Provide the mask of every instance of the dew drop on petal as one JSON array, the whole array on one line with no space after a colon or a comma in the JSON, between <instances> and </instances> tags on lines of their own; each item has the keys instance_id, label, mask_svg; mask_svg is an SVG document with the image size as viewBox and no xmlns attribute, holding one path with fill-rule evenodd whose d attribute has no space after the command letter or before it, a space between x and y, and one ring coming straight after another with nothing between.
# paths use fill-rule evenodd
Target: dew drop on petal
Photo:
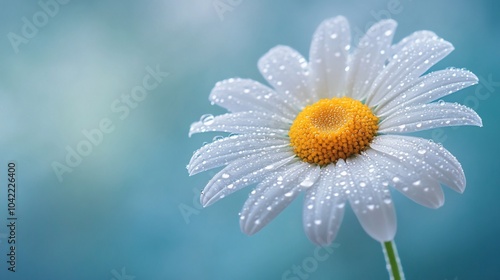
<instances>
[{"instance_id":1,"label":"dew drop on petal","mask_svg":"<svg viewBox=\"0 0 500 280\"><path fill-rule=\"evenodd\" d=\"M371 211L375 209L375 205L373 204L367 204L366 206L370 211L371 209Z\"/></svg>"},{"instance_id":2,"label":"dew drop on petal","mask_svg":"<svg viewBox=\"0 0 500 280\"><path fill-rule=\"evenodd\" d=\"M421 180L418 180L414 182L411 184L414 186L420 186L421 184Z\"/></svg>"},{"instance_id":3,"label":"dew drop on petal","mask_svg":"<svg viewBox=\"0 0 500 280\"><path fill-rule=\"evenodd\" d=\"M213 139L213 141L217 141L223 139L224 137L219 135L217 137L216 135Z\"/></svg>"},{"instance_id":4,"label":"dew drop on petal","mask_svg":"<svg viewBox=\"0 0 500 280\"><path fill-rule=\"evenodd\" d=\"M292 191L285 193L285 197L289 197L293 196L294 192Z\"/></svg>"},{"instance_id":5,"label":"dew drop on petal","mask_svg":"<svg viewBox=\"0 0 500 280\"><path fill-rule=\"evenodd\" d=\"M200 121L201 121L203 125L210 125L214 123L214 119L215 119L213 115L209 114L206 114L201 116Z\"/></svg>"},{"instance_id":6,"label":"dew drop on petal","mask_svg":"<svg viewBox=\"0 0 500 280\"><path fill-rule=\"evenodd\" d=\"M322 221L318 219L313 222L317 225L321 225Z\"/></svg>"},{"instance_id":7,"label":"dew drop on petal","mask_svg":"<svg viewBox=\"0 0 500 280\"><path fill-rule=\"evenodd\" d=\"M231 176L229 174L225 173L223 173L221 177L225 179L229 178Z\"/></svg>"},{"instance_id":8,"label":"dew drop on petal","mask_svg":"<svg viewBox=\"0 0 500 280\"><path fill-rule=\"evenodd\" d=\"M309 209L313 209L314 205L312 204L310 204L306 207Z\"/></svg>"},{"instance_id":9,"label":"dew drop on petal","mask_svg":"<svg viewBox=\"0 0 500 280\"><path fill-rule=\"evenodd\" d=\"M314 181L309 178L307 178L299 184L301 185L299 186L306 187L311 187L314 183Z\"/></svg>"},{"instance_id":10,"label":"dew drop on petal","mask_svg":"<svg viewBox=\"0 0 500 280\"><path fill-rule=\"evenodd\" d=\"M270 170L274 168L274 165L270 164L272 165L268 165L263 169L267 170Z\"/></svg>"},{"instance_id":11,"label":"dew drop on petal","mask_svg":"<svg viewBox=\"0 0 500 280\"><path fill-rule=\"evenodd\" d=\"M260 223L260 220L258 219L253 222L257 225L261 224Z\"/></svg>"}]
</instances>

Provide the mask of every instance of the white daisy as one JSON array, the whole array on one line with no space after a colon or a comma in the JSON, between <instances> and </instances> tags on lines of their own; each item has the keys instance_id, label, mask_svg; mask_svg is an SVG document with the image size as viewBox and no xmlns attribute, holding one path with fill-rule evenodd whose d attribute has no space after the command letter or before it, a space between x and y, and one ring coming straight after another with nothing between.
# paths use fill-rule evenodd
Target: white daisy
<instances>
[{"instance_id":1,"label":"white daisy","mask_svg":"<svg viewBox=\"0 0 500 280\"><path fill-rule=\"evenodd\" d=\"M227 109L229 113L214 117L208 114L190 127L190 134L213 131L227 132L232 135L208 144L195 152L188 166L190 175L218 167L225 166L208 183L201 195L202 206L207 206L244 187L257 184L245 204L240 215L241 229L247 234L254 234L276 217L300 192L305 191L303 218L304 229L310 240L319 245L331 244L336 235L344 215L347 200L367 234L381 242L392 241L396 231L396 216L390 192L390 186L418 203L431 208L439 208L444 202L441 183L460 193L465 190L465 177L460 164L454 156L440 145L429 140L401 134L447 126L468 125L482 126L481 118L472 110L460 104L436 101L454 92L477 83L477 77L467 70L450 68L425 74L427 70L451 52L454 46L429 31L418 31L393 45L392 40L396 25L394 20L380 21L369 29L355 50L351 51L351 39L348 21L340 16L323 22L315 32L310 49L309 62L298 52L286 46L278 46L272 49L259 60L258 65L260 71L272 88L252 80L236 78L217 83L210 95L211 102Z\"/></svg>"}]
</instances>

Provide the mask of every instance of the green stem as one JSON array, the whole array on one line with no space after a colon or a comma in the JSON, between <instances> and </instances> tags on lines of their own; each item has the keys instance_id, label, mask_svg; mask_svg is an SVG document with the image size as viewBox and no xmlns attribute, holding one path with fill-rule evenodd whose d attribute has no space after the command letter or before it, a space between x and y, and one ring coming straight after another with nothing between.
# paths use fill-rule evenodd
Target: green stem
<instances>
[{"instance_id":1,"label":"green stem","mask_svg":"<svg viewBox=\"0 0 500 280\"><path fill-rule=\"evenodd\" d=\"M382 243L383 250L385 258L387 264L387 268L389 272L390 278L392 280L404 280L404 275L401 264L394 241L388 241Z\"/></svg>"}]
</instances>

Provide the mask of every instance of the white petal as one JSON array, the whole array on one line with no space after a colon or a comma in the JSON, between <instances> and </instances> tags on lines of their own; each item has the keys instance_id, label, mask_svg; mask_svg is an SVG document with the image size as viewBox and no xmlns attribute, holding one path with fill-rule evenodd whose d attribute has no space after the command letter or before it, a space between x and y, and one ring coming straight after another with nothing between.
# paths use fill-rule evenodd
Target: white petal
<instances>
[{"instance_id":1,"label":"white petal","mask_svg":"<svg viewBox=\"0 0 500 280\"><path fill-rule=\"evenodd\" d=\"M482 126L482 121L475 111L465 106L455 103L448 103L442 102L426 104L402 108L381 121L379 125L379 133L404 133L425 130L440 127L450 126L469 125Z\"/></svg>"},{"instance_id":2,"label":"white petal","mask_svg":"<svg viewBox=\"0 0 500 280\"><path fill-rule=\"evenodd\" d=\"M303 216L303 221L305 232L311 241L318 245L329 245L335 238L343 219L345 206L345 198L340 187L335 185L336 166L333 163L321 169L321 175L320 180L307 191L304 203Z\"/></svg>"},{"instance_id":3,"label":"white petal","mask_svg":"<svg viewBox=\"0 0 500 280\"><path fill-rule=\"evenodd\" d=\"M309 64L312 89L314 94L317 99L326 98L331 98L337 96L343 96L345 93L345 88L347 72L345 71L347 64L347 60L349 52L351 38L349 24L346 18L339 16L334 18L323 21L314 34L310 49L310 59Z\"/></svg>"},{"instance_id":4,"label":"white petal","mask_svg":"<svg viewBox=\"0 0 500 280\"><path fill-rule=\"evenodd\" d=\"M421 77L414 82L409 88L401 88L402 92L395 93L395 97L388 102L382 103L377 106L373 111L380 117L387 116L399 108L406 106L418 105L428 103L453 93L466 87L477 84L478 78L472 73L466 70L449 68L444 70L436 71Z\"/></svg>"},{"instance_id":5,"label":"white petal","mask_svg":"<svg viewBox=\"0 0 500 280\"><path fill-rule=\"evenodd\" d=\"M371 107L387 102L398 96L401 91L413 85L414 81L424 73L431 67L447 55L453 50L452 44L441 39L434 39L425 40L417 39L414 41L408 42L403 48L390 59L388 64L380 73L371 86L366 103Z\"/></svg>"},{"instance_id":6,"label":"white petal","mask_svg":"<svg viewBox=\"0 0 500 280\"><path fill-rule=\"evenodd\" d=\"M464 192L466 180L461 165L455 157L441 145L425 139L407 136L391 135L380 135L375 138L370 145L371 148L394 156L402 161L406 161L422 178L428 177L445 185L460 193Z\"/></svg>"},{"instance_id":7,"label":"white petal","mask_svg":"<svg viewBox=\"0 0 500 280\"><path fill-rule=\"evenodd\" d=\"M189 136L196 133L200 133L214 131L233 133L273 133L281 135L288 135L288 130L291 124L287 119L282 118L277 115L261 112L247 111L249 112L230 113L213 117L214 116L201 117L205 119L194 123L190 126Z\"/></svg>"},{"instance_id":8,"label":"white petal","mask_svg":"<svg viewBox=\"0 0 500 280\"><path fill-rule=\"evenodd\" d=\"M349 82L353 89L348 93L350 97L360 100L364 99L367 94L370 87L377 76L383 68L390 54L390 49L393 37L397 24L394 20L382 20L371 27L360 41L360 42L353 56L353 60L350 64L349 75Z\"/></svg>"},{"instance_id":9,"label":"white petal","mask_svg":"<svg viewBox=\"0 0 500 280\"><path fill-rule=\"evenodd\" d=\"M396 232L396 217L393 202L387 184L382 183L384 178L379 175L367 173L369 166L364 155L359 155L353 158L349 158L345 164L341 159L337 164L337 174L340 175L338 180L346 182L345 194L347 195L350 205L364 229L370 236L378 241L383 242L393 240Z\"/></svg>"},{"instance_id":10,"label":"white petal","mask_svg":"<svg viewBox=\"0 0 500 280\"><path fill-rule=\"evenodd\" d=\"M245 156L266 151L286 150L285 147L290 148L290 143L288 139L271 136L267 134L263 134L253 133L255 134L234 135L215 141L202 147L194 153L188 165L188 169L190 176L211 169L221 166L226 165L232 161Z\"/></svg>"},{"instance_id":11,"label":"white petal","mask_svg":"<svg viewBox=\"0 0 500 280\"><path fill-rule=\"evenodd\" d=\"M271 154L267 151L240 158L232 162L214 176L208 183L204 189L201 196L201 204L205 207L246 186L259 182L268 175L282 166L298 161L292 151L277 151Z\"/></svg>"},{"instance_id":12,"label":"white petal","mask_svg":"<svg viewBox=\"0 0 500 280\"><path fill-rule=\"evenodd\" d=\"M233 78L226 80L217 83L209 96L209 100L215 104L225 108L231 112L252 111L261 111L276 114L293 120L298 112L289 105L287 100L270 88L256 81L248 79Z\"/></svg>"},{"instance_id":13,"label":"white petal","mask_svg":"<svg viewBox=\"0 0 500 280\"><path fill-rule=\"evenodd\" d=\"M402 152L397 153L392 150L387 150L384 146L378 145L374 143L372 149L366 151L365 155L371 163L376 162L380 169L380 171L395 188L403 194L421 205L431 208L438 208L444 204L444 194L438 182L430 177L420 174L421 169L415 167L418 163L414 162L414 158L406 153Z\"/></svg>"},{"instance_id":14,"label":"white petal","mask_svg":"<svg viewBox=\"0 0 500 280\"><path fill-rule=\"evenodd\" d=\"M434 32L426 30L419 30L404 38L399 42L396 44L392 46L392 54L394 54L399 53L402 49L410 44L412 44L415 42L419 41L436 40L440 38L434 33Z\"/></svg>"},{"instance_id":15,"label":"white petal","mask_svg":"<svg viewBox=\"0 0 500 280\"><path fill-rule=\"evenodd\" d=\"M301 182L307 182L308 187L311 181L313 185L320 175L320 167L300 161L286 167L282 169L282 172L277 172L260 183L251 194L245 203L241 212L240 221L241 230L245 233L251 235L260 230L279 214L282 210L288 206L298 194L305 187L301 186Z\"/></svg>"},{"instance_id":16,"label":"white petal","mask_svg":"<svg viewBox=\"0 0 500 280\"><path fill-rule=\"evenodd\" d=\"M278 46L273 48L261 58L258 60L258 68L263 76L276 90L280 94L290 101L295 108L300 109L312 100L310 91L308 87L308 64L304 57L294 50L286 46Z\"/></svg>"}]
</instances>

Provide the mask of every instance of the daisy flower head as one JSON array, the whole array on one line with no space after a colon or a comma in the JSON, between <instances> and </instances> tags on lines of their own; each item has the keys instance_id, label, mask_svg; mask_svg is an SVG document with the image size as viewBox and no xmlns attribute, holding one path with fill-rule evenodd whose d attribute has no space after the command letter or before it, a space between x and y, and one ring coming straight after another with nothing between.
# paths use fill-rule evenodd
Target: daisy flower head
<instances>
[{"instance_id":1,"label":"daisy flower head","mask_svg":"<svg viewBox=\"0 0 500 280\"><path fill-rule=\"evenodd\" d=\"M227 114L216 116L206 115L191 125L189 134L215 131L231 133L228 137L215 140L196 151L187 167L190 175L218 167L224 167L208 182L201 195L202 206L207 206L236 191L250 185L256 185L240 212L240 224L243 232L253 234L260 230L293 201L300 193L304 191L303 223L306 234L312 242L321 245L328 245L334 240L343 218L346 204L350 205L365 231L376 240L382 242L393 240L396 230L396 217L390 189L394 188L417 203L432 208L438 208L444 204L443 184L462 194L465 188L465 176L460 164L454 156L441 145L425 139L403 134L440 127L464 125L482 126L481 118L471 109L456 103L445 102L439 99L454 92L477 83L477 76L466 70L452 68L426 73L430 68L453 50L453 45L429 31L417 31L393 45L392 39L396 28L395 20L384 20L373 25L361 39L357 47L352 49L349 23L344 17L340 16L323 21L313 35L308 62L301 54L287 46L275 46L258 61L258 68L270 87L249 79L235 78L217 82L209 97L210 101L228 110Z\"/></svg>"}]
</instances>

